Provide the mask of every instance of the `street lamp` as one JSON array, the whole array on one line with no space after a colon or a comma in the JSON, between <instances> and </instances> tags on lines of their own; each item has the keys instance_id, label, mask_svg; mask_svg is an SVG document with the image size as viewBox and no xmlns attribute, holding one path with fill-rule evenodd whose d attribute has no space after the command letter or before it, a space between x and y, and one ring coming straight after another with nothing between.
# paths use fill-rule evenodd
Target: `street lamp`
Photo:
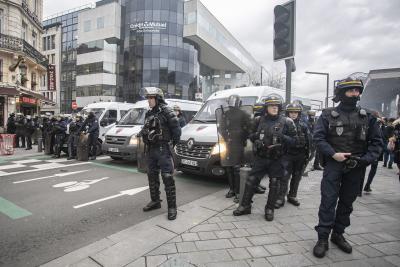
<instances>
[{"instance_id":1,"label":"street lamp","mask_svg":"<svg viewBox=\"0 0 400 267\"><path fill-rule=\"evenodd\" d=\"M310 74L323 75L327 77L327 83L326 92L325 105L326 109L328 106L329 90L329 73L325 73L317 72L306 71L305 73Z\"/></svg>"}]
</instances>

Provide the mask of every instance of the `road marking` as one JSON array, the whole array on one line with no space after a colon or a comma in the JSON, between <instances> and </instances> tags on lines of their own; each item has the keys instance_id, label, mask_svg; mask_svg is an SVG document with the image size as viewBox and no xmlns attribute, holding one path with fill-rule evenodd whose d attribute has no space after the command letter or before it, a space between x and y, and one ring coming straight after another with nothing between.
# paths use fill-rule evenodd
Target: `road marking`
<instances>
[{"instance_id":1,"label":"road marking","mask_svg":"<svg viewBox=\"0 0 400 267\"><path fill-rule=\"evenodd\" d=\"M25 173L28 173L40 171L53 169L62 168L68 168L72 166L77 166L82 165L89 164L92 162L81 162L77 163L71 164L66 165L60 164L55 165L46 167L45 169L41 169L27 170L14 172L6 173L0 173L0 177Z\"/></svg>"},{"instance_id":2,"label":"road marking","mask_svg":"<svg viewBox=\"0 0 400 267\"><path fill-rule=\"evenodd\" d=\"M25 180L18 181L12 182L15 184L24 183L33 181L46 179L58 177L62 177L72 175L89 171L90 170L83 170L79 171L71 172L60 173L49 176L42 177L36 178Z\"/></svg>"},{"instance_id":3,"label":"road marking","mask_svg":"<svg viewBox=\"0 0 400 267\"><path fill-rule=\"evenodd\" d=\"M24 164L29 163L42 162L42 160L34 159L28 159L28 160L12 161L11 162L18 164Z\"/></svg>"},{"instance_id":4,"label":"road marking","mask_svg":"<svg viewBox=\"0 0 400 267\"><path fill-rule=\"evenodd\" d=\"M52 186L55 188L64 187L65 187L64 192L71 192L80 191L88 188L93 184L97 183L103 180L109 179L109 177L105 177L101 178L92 180L85 180L81 182L73 181L61 183Z\"/></svg>"},{"instance_id":5,"label":"road marking","mask_svg":"<svg viewBox=\"0 0 400 267\"><path fill-rule=\"evenodd\" d=\"M79 205L73 206L74 209L78 209L83 207L95 204L101 202L119 197L126 195L132 196L148 189L149 187L150 186L146 186L144 187L137 188L121 191L120 190L120 194L118 194L100 199L86 203Z\"/></svg>"},{"instance_id":6,"label":"road marking","mask_svg":"<svg viewBox=\"0 0 400 267\"><path fill-rule=\"evenodd\" d=\"M33 214L24 209L5 199L1 197L0 198L0 212L6 215L12 219L17 219L25 217L32 215Z\"/></svg>"},{"instance_id":7,"label":"road marking","mask_svg":"<svg viewBox=\"0 0 400 267\"><path fill-rule=\"evenodd\" d=\"M137 169L138 168L131 168L116 166L103 163L95 162L90 162L94 165L107 168L123 171L125 171L135 173L139 173Z\"/></svg>"},{"instance_id":8,"label":"road marking","mask_svg":"<svg viewBox=\"0 0 400 267\"><path fill-rule=\"evenodd\" d=\"M4 170L17 168L21 168L26 167L25 165L17 164L12 164L8 165L4 165L0 166L0 170Z\"/></svg>"}]
</instances>

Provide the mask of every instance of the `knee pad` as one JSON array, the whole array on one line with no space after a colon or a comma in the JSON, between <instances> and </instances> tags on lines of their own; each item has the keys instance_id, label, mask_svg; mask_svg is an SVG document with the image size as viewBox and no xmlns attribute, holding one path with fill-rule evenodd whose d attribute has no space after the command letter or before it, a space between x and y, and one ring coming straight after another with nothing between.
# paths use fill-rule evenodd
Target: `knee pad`
<instances>
[{"instance_id":1,"label":"knee pad","mask_svg":"<svg viewBox=\"0 0 400 267\"><path fill-rule=\"evenodd\" d=\"M174 186L175 184L173 177L173 175L169 173L163 173L161 174L163 182L166 187Z\"/></svg>"}]
</instances>

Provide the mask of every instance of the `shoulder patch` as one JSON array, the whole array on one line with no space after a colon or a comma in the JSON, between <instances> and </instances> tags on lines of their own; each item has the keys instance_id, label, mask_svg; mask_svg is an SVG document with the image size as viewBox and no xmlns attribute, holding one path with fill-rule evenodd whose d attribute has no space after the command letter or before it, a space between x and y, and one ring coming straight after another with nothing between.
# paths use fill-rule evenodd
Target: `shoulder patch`
<instances>
[{"instance_id":1,"label":"shoulder patch","mask_svg":"<svg viewBox=\"0 0 400 267\"><path fill-rule=\"evenodd\" d=\"M333 118L337 118L341 115L335 110L331 110L330 114Z\"/></svg>"},{"instance_id":2,"label":"shoulder patch","mask_svg":"<svg viewBox=\"0 0 400 267\"><path fill-rule=\"evenodd\" d=\"M360 116L364 116L363 117L367 116L367 111L364 109L360 109L359 112Z\"/></svg>"}]
</instances>

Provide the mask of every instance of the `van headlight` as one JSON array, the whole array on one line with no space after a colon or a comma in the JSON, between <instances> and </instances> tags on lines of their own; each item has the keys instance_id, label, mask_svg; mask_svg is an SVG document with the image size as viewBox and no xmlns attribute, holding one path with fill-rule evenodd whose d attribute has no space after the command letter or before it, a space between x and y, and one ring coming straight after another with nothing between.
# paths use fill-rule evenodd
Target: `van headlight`
<instances>
[{"instance_id":1,"label":"van headlight","mask_svg":"<svg viewBox=\"0 0 400 267\"><path fill-rule=\"evenodd\" d=\"M138 143L138 137L137 139L136 135L133 135L130 139L129 145L137 145Z\"/></svg>"},{"instance_id":2,"label":"van headlight","mask_svg":"<svg viewBox=\"0 0 400 267\"><path fill-rule=\"evenodd\" d=\"M222 154L226 153L226 145L224 141L222 139L221 141L215 144L211 152L211 155L215 155Z\"/></svg>"}]
</instances>

